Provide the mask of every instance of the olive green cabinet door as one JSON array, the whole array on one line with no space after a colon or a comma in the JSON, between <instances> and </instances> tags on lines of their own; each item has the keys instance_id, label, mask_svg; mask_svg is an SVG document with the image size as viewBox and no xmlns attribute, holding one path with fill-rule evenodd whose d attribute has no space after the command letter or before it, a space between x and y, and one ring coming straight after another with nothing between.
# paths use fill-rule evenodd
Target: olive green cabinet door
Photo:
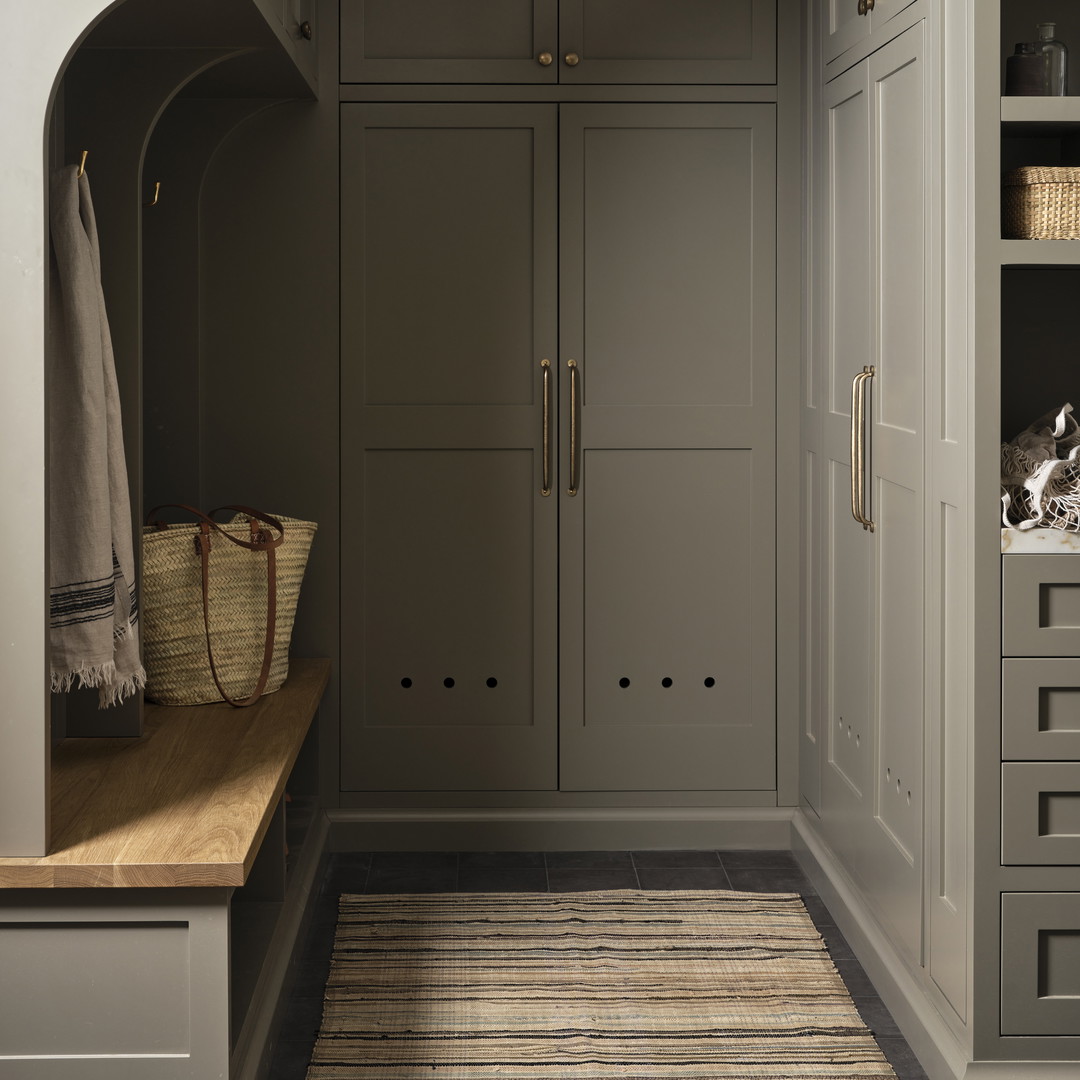
<instances>
[{"instance_id":1,"label":"olive green cabinet door","mask_svg":"<svg viewBox=\"0 0 1080 1080\"><path fill-rule=\"evenodd\" d=\"M556 107L551 105L345 105L341 113L342 271L342 781L344 790L548 790L556 787L556 498L543 496L544 358L556 358Z\"/></svg>"},{"instance_id":2,"label":"olive green cabinet door","mask_svg":"<svg viewBox=\"0 0 1080 1080\"><path fill-rule=\"evenodd\" d=\"M771 104L730 105L568 105L561 108L560 367L562 414L560 436L560 616L561 786L567 790L770 790L775 788L775 554L775 109Z\"/></svg>"},{"instance_id":3,"label":"olive green cabinet door","mask_svg":"<svg viewBox=\"0 0 1080 1080\"><path fill-rule=\"evenodd\" d=\"M341 82L446 83L556 83L560 66L553 61L557 46L558 13L557 0L340 0Z\"/></svg>"},{"instance_id":4,"label":"olive green cabinet door","mask_svg":"<svg viewBox=\"0 0 1080 1080\"><path fill-rule=\"evenodd\" d=\"M612 0L560 0L559 80L563 83L633 83L768 84L776 82L776 0Z\"/></svg>"}]
</instances>

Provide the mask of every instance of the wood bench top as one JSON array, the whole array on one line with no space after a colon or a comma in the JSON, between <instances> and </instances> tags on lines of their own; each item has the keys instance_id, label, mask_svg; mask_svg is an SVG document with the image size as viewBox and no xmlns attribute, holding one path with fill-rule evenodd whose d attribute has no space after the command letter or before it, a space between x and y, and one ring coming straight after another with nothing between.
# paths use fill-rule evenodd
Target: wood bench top
<instances>
[{"instance_id":1,"label":"wood bench top","mask_svg":"<svg viewBox=\"0 0 1080 1080\"><path fill-rule=\"evenodd\" d=\"M54 751L52 773L52 853L42 858L0 858L0 888L239 886L245 881L326 686L330 670L329 659L291 659L289 677L281 689L246 708L235 709L225 703L194 706L146 706L142 738L84 738L63 740Z\"/></svg>"}]
</instances>

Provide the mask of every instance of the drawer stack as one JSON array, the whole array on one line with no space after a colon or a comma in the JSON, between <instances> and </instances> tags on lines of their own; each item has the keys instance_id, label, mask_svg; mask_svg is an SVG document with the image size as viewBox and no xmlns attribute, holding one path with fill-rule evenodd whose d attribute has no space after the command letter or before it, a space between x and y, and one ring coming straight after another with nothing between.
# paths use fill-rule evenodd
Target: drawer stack
<instances>
[{"instance_id":1,"label":"drawer stack","mask_svg":"<svg viewBox=\"0 0 1080 1080\"><path fill-rule=\"evenodd\" d=\"M1064 551L1051 555L1007 554L1003 556L1001 858L1002 866L1080 866L1080 557ZM1002 893L1001 1034L1078 1036L1080 1024L1080 892L1034 891Z\"/></svg>"}]
</instances>

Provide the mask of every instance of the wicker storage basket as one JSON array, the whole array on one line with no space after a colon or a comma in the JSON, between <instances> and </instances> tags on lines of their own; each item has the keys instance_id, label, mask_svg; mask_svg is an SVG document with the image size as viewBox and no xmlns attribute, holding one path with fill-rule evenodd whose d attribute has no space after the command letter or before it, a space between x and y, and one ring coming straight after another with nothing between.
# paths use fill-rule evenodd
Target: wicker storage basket
<instances>
[{"instance_id":1,"label":"wicker storage basket","mask_svg":"<svg viewBox=\"0 0 1080 1080\"><path fill-rule=\"evenodd\" d=\"M194 542L199 533L199 524L179 524L162 527L148 526L143 530L142 620L144 664L147 672L146 697L163 705L187 705L220 701L222 696L210 670L203 616L200 556ZM267 554L249 551L214 537L209 557L209 615L213 649L222 688L232 698L250 694L259 676L266 632L267 602ZM316 523L279 516L285 538L275 554L277 611L272 662L264 694L277 690L286 679L293 621L309 551L317 527ZM240 515L221 528L243 539L249 536L248 518Z\"/></svg>"},{"instance_id":2,"label":"wicker storage basket","mask_svg":"<svg viewBox=\"0 0 1080 1080\"><path fill-rule=\"evenodd\" d=\"M1010 239L1080 239L1080 167L1025 167L1008 172L1003 179L1003 237Z\"/></svg>"}]
</instances>

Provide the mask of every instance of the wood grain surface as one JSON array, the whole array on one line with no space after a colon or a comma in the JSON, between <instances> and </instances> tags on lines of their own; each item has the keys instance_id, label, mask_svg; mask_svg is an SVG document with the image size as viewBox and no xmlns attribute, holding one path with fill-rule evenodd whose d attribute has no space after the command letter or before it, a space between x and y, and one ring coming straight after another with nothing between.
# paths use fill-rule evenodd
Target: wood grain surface
<instances>
[{"instance_id":1,"label":"wood grain surface","mask_svg":"<svg viewBox=\"0 0 1080 1080\"><path fill-rule=\"evenodd\" d=\"M326 686L331 662L324 659L293 659L283 688L247 708L235 709L224 703L185 707L147 706L142 738L67 739L55 749L52 770L52 852L44 858L0 858L0 888L239 886L244 883Z\"/></svg>"}]
</instances>

